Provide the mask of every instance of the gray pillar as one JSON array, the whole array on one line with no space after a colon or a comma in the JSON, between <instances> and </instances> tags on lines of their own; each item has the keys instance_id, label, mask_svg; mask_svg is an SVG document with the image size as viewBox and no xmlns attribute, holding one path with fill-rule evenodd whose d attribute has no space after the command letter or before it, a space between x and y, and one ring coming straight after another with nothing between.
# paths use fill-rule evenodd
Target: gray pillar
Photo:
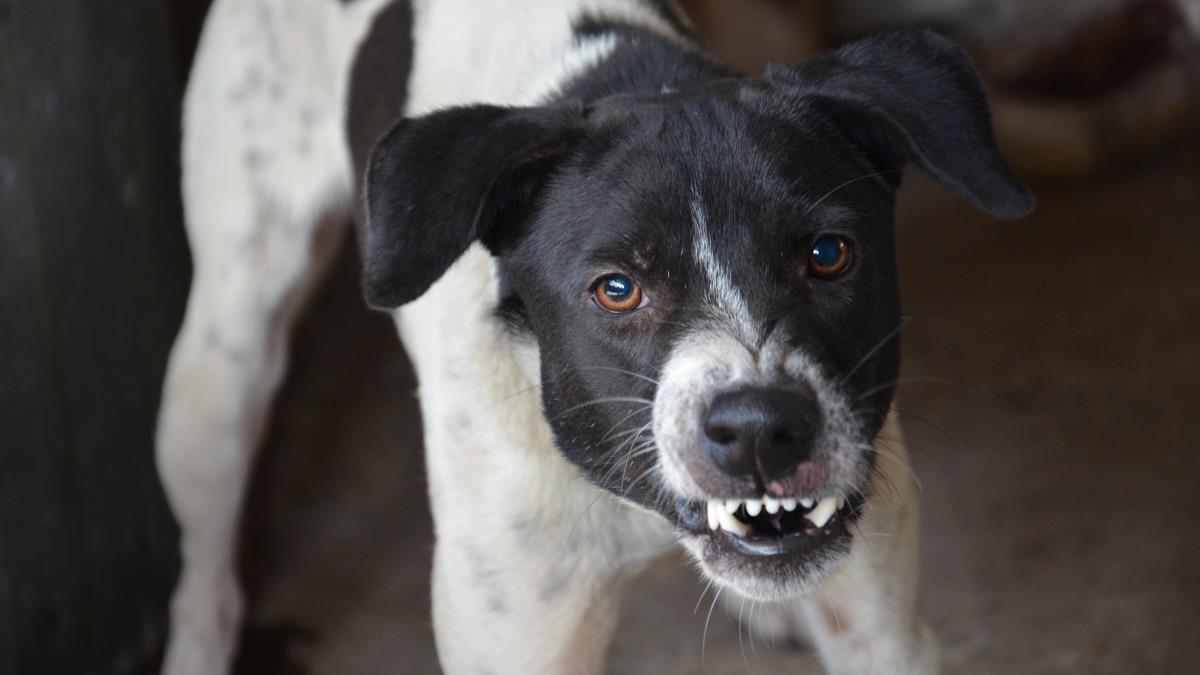
<instances>
[{"instance_id":1,"label":"gray pillar","mask_svg":"<svg viewBox=\"0 0 1200 675\"><path fill-rule=\"evenodd\" d=\"M181 223L178 182L179 85L168 3L154 0L0 0L0 673L121 673L153 670L165 627L166 599L177 570L176 533L155 474L152 439L160 385L169 346L180 321L190 272Z\"/></svg>"}]
</instances>

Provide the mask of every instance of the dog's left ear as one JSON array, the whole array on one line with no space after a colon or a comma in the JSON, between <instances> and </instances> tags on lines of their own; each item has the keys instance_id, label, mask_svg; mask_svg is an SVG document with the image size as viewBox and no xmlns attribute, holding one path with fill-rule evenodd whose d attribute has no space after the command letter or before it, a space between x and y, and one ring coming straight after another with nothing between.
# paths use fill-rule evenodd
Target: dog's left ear
<instances>
[{"instance_id":1,"label":"dog's left ear","mask_svg":"<svg viewBox=\"0 0 1200 675\"><path fill-rule=\"evenodd\" d=\"M1016 218L1027 214L1033 207L1033 197L1012 174L995 147L988 104L976 71L966 54L951 41L929 30L886 34L851 43L799 65L769 65L764 78L791 96L827 107L835 120L848 126L851 135L867 146L871 155L886 169L899 169L905 159L914 162L934 179L957 192L978 208L1000 218Z\"/></svg>"},{"instance_id":2,"label":"dog's left ear","mask_svg":"<svg viewBox=\"0 0 1200 675\"><path fill-rule=\"evenodd\" d=\"M532 209L539 189L582 131L583 109L578 103L552 107L516 108L482 105L447 109L418 118L401 120L374 146L365 177L365 231L360 233L364 265L364 287L367 303L378 308L393 308L418 298L478 239L494 253L500 253L513 238Z\"/></svg>"}]
</instances>

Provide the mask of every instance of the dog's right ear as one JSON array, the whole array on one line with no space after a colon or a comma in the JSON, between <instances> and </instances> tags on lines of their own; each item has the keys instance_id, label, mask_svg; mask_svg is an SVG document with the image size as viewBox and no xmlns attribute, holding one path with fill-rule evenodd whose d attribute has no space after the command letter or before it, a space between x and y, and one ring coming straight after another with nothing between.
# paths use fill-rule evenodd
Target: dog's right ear
<instances>
[{"instance_id":1,"label":"dog's right ear","mask_svg":"<svg viewBox=\"0 0 1200 675\"><path fill-rule=\"evenodd\" d=\"M376 308L393 308L418 298L478 239L497 255L510 243L534 205L539 189L582 132L583 109L578 104L539 108L517 108L478 106L452 108L414 119L402 119L374 146L365 175L365 231L361 233L366 301Z\"/></svg>"}]
</instances>

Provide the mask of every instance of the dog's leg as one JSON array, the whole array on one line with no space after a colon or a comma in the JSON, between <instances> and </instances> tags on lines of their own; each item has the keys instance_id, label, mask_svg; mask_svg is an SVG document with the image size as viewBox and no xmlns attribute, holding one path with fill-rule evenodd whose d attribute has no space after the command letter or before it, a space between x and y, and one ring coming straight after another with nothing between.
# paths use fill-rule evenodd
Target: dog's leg
<instances>
[{"instance_id":1,"label":"dog's leg","mask_svg":"<svg viewBox=\"0 0 1200 675\"><path fill-rule=\"evenodd\" d=\"M912 476L908 472L909 459L901 441L888 439L880 446L879 473L873 482L870 511L852 530L855 536L851 557L813 594L793 601L756 607L751 628L756 634L776 643L810 644L816 647L828 671L833 674L894 673L898 675L925 675L938 672L938 657L935 636L914 612L918 572L918 503ZM892 416L881 435L889 439L901 439L900 428Z\"/></svg>"},{"instance_id":2,"label":"dog's leg","mask_svg":"<svg viewBox=\"0 0 1200 675\"><path fill-rule=\"evenodd\" d=\"M600 673L617 614L620 586L649 562L677 545L665 519L624 504L586 481L557 451L540 408L540 392L520 373L496 324L488 320L445 333L436 326L463 317L487 317L483 309L495 292L480 281L491 277L487 254L473 249L425 296L402 310L401 330L419 376L426 447L426 460L436 537L432 592L434 625L439 657L445 673Z\"/></svg>"},{"instance_id":3,"label":"dog's leg","mask_svg":"<svg viewBox=\"0 0 1200 675\"><path fill-rule=\"evenodd\" d=\"M219 0L211 10L185 101L183 159L185 215L195 271L184 322L170 357L157 430L157 466L181 533L182 571L171 605L172 628L164 664L166 673L208 675L226 671L235 646L243 609L234 564L238 518L254 453L268 416L271 399L284 373L290 327L307 294L342 237L351 178L340 122L335 65L310 63L338 50L327 44L336 3L305 0Z\"/></svg>"},{"instance_id":4,"label":"dog's leg","mask_svg":"<svg viewBox=\"0 0 1200 675\"><path fill-rule=\"evenodd\" d=\"M438 516L438 543L435 550L433 585L433 615L440 661L447 674L491 672L502 673L548 673L594 675L605 672L605 658L616 623L622 586L659 553L674 547L667 530L662 527L659 538L647 535L661 528L645 521L657 517L637 512L580 481L575 490L584 498L555 501L556 507L514 515L509 523L499 523L482 513L467 514L453 507Z\"/></svg>"}]
</instances>

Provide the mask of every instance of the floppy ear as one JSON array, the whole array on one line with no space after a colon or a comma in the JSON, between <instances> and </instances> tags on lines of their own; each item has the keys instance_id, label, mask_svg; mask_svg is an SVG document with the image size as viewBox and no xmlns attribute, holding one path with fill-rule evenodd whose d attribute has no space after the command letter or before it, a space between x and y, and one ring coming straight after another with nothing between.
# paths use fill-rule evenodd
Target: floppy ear
<instances>
[{"instance_id":1,"label":"floppy ear","mask_svg":"<svg viewBox=\"0 0 1200 675\"><path fill-rule=\"evenodd\" d=\"M1012 174L995 147L987 101L977 73L966 54L951 41L930 31L912 31L881 35L851 43L800 65L768 66L764 78L791 95L826 104L835 120L854 126L850 132L871 147L867 148L885 169L899 168L905 159L914 162L934 179L962 195L976 207L996 217L1015 218L1027 214L1033 207L1033 197Z\"/></svg>"},{"instance_id":2,"label":"floppy ear","mask_svg":"<svg viewBox=\"0 0 1200 675\"><path fill-rule=\"evenodd\" d=\"M538 189L548 174L565 155L582 128L582 109L578 104L551 108L513 108L482 106L452 108L414 119L402 119L380 140L371 153L365 178L365 230L362 234L365 296L369 305L390 309L418 298L478 239L494 252L500 251L532 208Z\"/></svg>"}]
</instances>

